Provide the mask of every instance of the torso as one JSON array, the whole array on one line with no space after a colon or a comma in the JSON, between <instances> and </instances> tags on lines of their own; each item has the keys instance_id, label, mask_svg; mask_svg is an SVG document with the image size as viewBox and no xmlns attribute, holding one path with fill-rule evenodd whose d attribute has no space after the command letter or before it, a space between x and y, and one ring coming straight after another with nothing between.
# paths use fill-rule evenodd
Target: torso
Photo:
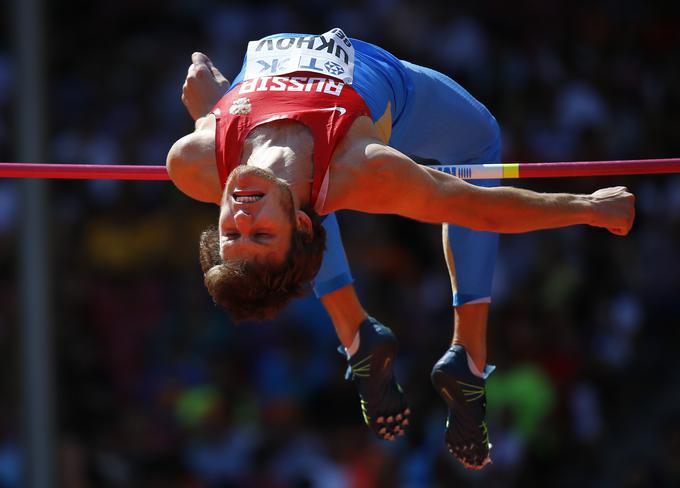
<instances>
[{"instance_id":1,"label":"torso","mask_svg":"<svg viewBox=\"0 0 680 488\"><path fill-rule=\"evenodd\" d=\"M215 116L215 160L219 175L219 181L223 184L233 169L240 164L248 164L253 151L263 150L267 147L290 148L289 152L297 152L296 161L312 160L312 183L309 202L319 213L324 213L325 201L330 186L331 166L335 164L335 154L346 151L346 138L358 119L364 118L373 126L369 110L361 96L349 85L331 77L297 72L285 75L250 79L237 84L216 104L212 111ZM288 175L282 174L271 168L279 177L289 180ZM357 127L366 128L361 122ZM352 138L358 132L354 128Z\"/></svg>"},{"instance_id":2,"label":"torso","mask_svg":"<svg viewBox=\"0 0 680 488\"><path fill-rule=\"evenodd\" d=\"M356 119L352 124L347 133L339 142L330 158L329 173L330 182L324 210L329 211L336 206L335 202L339 200L338 196L350 192L356 187L355 175L366 169L360 156L368 143L383 144L381 133L369 116L363 116ZM259 144L258 138L269 140L269 131L273 126L286 127L291 138L290 143L295 146L311 144L313 149L313 140L307 128L296 122L283 120L260 126L250 134L243 147L239 164L257 164L252 158L254 146ZM205 172L211 174L210 178L217 180L220 178L216 169L215 140L216 121L214 115L210 114L206 118L200 130L195 133L196 139L207 140L209 144L196 144L196 150L201 151L200 160L204 161ZM311 176L312 162L309 158L301 172ZM222 192L215 194L212 200L218 203ZM215 191L218 192L218 186L214 185Z\"/></svg>"},{"instance_id":3,"label":"torso","mask_svg":"<svg viewBox=\"0 0 680 488\"><path fill-rule=\"evenodd\" d=\"M357 46L354 62L361 70L340 70L344 75L314 72L269 72L264 70L254 78L247 71L254 66L280 66L285 54L293 54L289 51L276 53L277 46L306 45L313 35L300 40L300 34L280 34L270 37L275 41L256 41L261 50L253 49L252 42L242 72L236 77L230 90L216 106L217 120L212 116L204 128L213 134L213 153L210 158L217 166L219 183L223 185L229 172L238 164L253 164L253 150L272 133L276 134L270 119L277 119L276 128L290 126L287 130L295 139L290 142L297 144L308 144L312 134L313 176L311 200L319 213L324 213L331 202L326 201L329 196L352 189L351 176L356 175L361 166L362 149L368 141L387 144L390 136L393 109L401 110L407 88L405 78L397 74L402 68L398 60L379 48L360 41L352 40ZM335 107L347 108L346 112L334 113L335 117L323 119L323 111ZM309 54L314 57L324 45L317 38ZM328 53L336 53L344 40L335 36L335 49L329 49ZM319 59L315 66L326 65L324 59ZM297 82L291 81L305 76L308 81ZM311 85L311 80L329 80L325 83L321 81ZM354 72L354 79L342 77ZM332 33L325 33L325 39L332 37ZM392 77L384 76L387 72L394 73ZM268 57L257 59L263 53ZM341 131L335 128L342 124Z\"/></svg>"}]
</instances>

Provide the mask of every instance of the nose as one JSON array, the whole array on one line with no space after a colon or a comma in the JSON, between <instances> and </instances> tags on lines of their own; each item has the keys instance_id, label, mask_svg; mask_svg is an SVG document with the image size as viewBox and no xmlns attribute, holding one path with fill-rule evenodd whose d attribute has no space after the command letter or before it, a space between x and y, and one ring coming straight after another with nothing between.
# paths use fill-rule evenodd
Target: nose
<instances>
[{"instance_id":1,"label":"nose","mask_svg":"<svg viewBox=\"0 0 680 488\"><path fill-rule=\"evenodd\" d=\"M234 214L234 219L235 225L237 229L240 233L247 233L249 229L252 222L252 216L248 213L241 209Z\"/></svg>"}]
</instances>

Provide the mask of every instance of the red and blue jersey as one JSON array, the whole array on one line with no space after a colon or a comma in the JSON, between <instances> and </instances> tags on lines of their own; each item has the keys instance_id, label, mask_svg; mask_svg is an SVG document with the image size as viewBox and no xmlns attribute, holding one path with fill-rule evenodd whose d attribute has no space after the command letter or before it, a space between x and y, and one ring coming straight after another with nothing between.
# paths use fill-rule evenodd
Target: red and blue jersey
<instances>
[{"instance_id":1,"label":"red and blue jersey","mask_svg":"<svg viewBox=\"0 0 680 488\"><path fill-rule=\"evenodd\" d=\"M217 169L223 187L229 174L240 162L244 143L249 133L257 126L277 120L295 120L305 125L311 132L314 140L313 159L313 180L310 204L314 207L319 200L322 206L328 186L328 168L332 154L358 116L369 115L369 110L364 101L353 88L342 81L324 75L320 76L306 72L296 72L280 76L265 76L237 82L212 110L216 118L216 136L215 140Z\"/></svg>"}]
</instances>

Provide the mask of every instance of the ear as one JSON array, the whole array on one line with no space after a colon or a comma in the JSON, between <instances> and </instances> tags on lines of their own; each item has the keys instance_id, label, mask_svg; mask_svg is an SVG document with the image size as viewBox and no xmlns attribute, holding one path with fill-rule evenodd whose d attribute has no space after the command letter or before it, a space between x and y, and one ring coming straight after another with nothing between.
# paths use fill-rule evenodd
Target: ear
<instances>
[{"instance_id":1,"label":"ear","mask_svg":"<svg viewBox=\"0 0 680 488\"><path fill-rule=\"evenodd\" d=\"M311 219L307 214L307 213L301 210L297 210L295 216L296 214L296 220L297 230L301 231L307 234L311 237L313 233L313 227Z\"/></svg>"}]
</instances>

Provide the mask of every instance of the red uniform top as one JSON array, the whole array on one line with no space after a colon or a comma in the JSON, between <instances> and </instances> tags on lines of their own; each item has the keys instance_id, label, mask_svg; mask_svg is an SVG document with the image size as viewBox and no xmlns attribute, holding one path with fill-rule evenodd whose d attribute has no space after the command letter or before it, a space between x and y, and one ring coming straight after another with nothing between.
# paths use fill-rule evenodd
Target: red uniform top
<instances>
[{"instance_id":1,"label":"red uniform top","mask_svg":"<svg viewBox=\"0 0 680 488\"><path fill-rule=\"evenodd\" d=\"M328 170L331 157L336 147L357 117L370 114L368 107L358 93L342 81L309 73L293 73L285 76L265 77L243 81L231 89L215 106L212 111L216 118L216 132L215 136L216 160L221 186L225 186L228 175L240 162L244 142L249 133L259 125L276 120L289 119L303 123L311 132L314 140L313 155L313 179L310 203L318 212L322 211L328 185Z\"/></svg>"}]
</instances>

